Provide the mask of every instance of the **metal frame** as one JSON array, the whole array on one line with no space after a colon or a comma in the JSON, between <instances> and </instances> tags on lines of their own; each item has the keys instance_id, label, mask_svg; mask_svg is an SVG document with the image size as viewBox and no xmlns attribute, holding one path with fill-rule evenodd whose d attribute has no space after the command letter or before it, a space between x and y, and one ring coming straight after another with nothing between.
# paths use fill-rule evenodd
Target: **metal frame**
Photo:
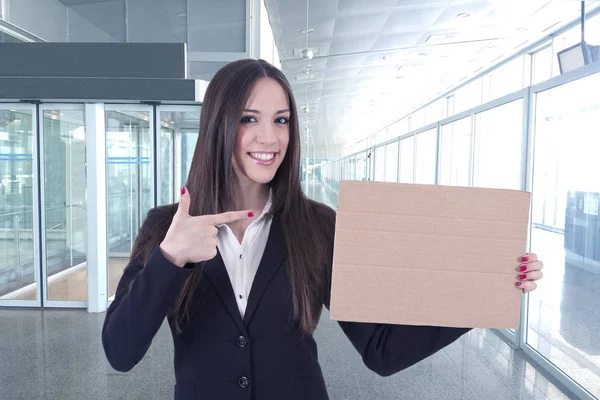
<instances>
[{"instance_id":1,"label":"metal frame","mask_svg":"<svg viewBox=\"0 0 600 400\"><path fill-rule=\"evenodd\" d=\"M104 104L85 104L86 143L88 157L87 168L88 202L88 213L87 217L88 227L87 239L88 243L87 259L88 271L88 312L102 312L107 309L108 273L107 230L107 201L106 190L107 186L106 173L107 169L106 158L106 128L105 123L106 113Z\"/></svg>"},{"instance_id":2,"label":"metal frame","mask_svg":"<svg viewBox=\"0 0 600 400\"><path fill-rule=\"evenodd\" d=\"M32 204L33 207L32 214L33 266L34 270L34 283L25 287L34 285L36 289L36 300L20 300L0 299L0 307L41 307L43 291L40 274L41 270L40 265L41 259L40 224L40 201L39 196L40 192L39 153L39 143L38 114L36 105L32 104L14 103L3 103L0 107L7 109L23 110L31 113L32 117L32 169L33 181Z\"/></svg>"},{"instance_id":3,"label":"metal frame","mask_svg":"<svg viewBox=\"0 0 600 400\"><path fill-rule=\"evenodd\" d=\"M40 206L40 222L41 258L41 280L43 297L41 303L43 307L76 308L87 308L87 301L55 300L48 299L48 280L52 277L48 276L47 265L46 226L46 210L45 206ZM73 104L46 103L38 105L39 137L39 154L38 158L39 162L39 197L41 205L45 205L45 161L46 155L44 149L44 133L43 114L45 110L82 111L85 120L85 109L83 105ZM72 271L76 267L72 267L67 270Z\"/></svg>"}]
</instances>

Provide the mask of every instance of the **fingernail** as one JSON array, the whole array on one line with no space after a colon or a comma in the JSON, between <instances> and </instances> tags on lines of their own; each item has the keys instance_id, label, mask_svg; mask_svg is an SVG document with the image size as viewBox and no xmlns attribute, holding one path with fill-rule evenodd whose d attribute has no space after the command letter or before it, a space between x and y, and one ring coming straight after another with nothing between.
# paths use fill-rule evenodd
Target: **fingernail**
<instances>
[{"instance_id":1,"label":"fingernail","mask_svg":"<svg viewBox=\"0 0 600 400\"><path fill-rule=\"evenodd\" d=\"M180 191L181 195L184 195L185 193L185 187L181 187Z\"/></svg>"},{"instance_id":2,"label":"fingernail","mask_svg":"<svg viewBox=\"0 0 600 400\"><path fill-rule=\"evenodd\" d=\"M529 258L525 256L521 258L522 262L526 262L530 259Z\"/></svg>"},{"instance_id":3,"label":"fingernail","mask_svg":"<svg viewBox=\"0 0 600 400\"><path fill-rule=\"evenodd\" d=\"M527 278L527 275L525 274L521 274L519 277L519 279L523 280Z\"/></svg>"},{"instance_id":4,"label":"fingernail","mask_svg":"<svg viewBox=\"0 0 600 400\"><path fill-rule=\"evenodd\" d=\"M250 218L254 217L254 212L250 211L249 213L248 211L248 217Z\"/></svg>"},{"instance_id":5,"label":"fingernail","mask_svg":"<svg viewBox=\"0 0 600 400\"><path fill-rule=\"evenodd\" d=\"M522 282L516 282L516 286L521 286L522 284Z\"/></svg>"},{"instance_id":6,"label":"fingernail","mask_svg":"<svg viewBox=\"0 0 600 400\"><path fill-rule=\"evenodd\" d=\"M519 270L522 272L523 272L527 270L527 266L523 265L521 265Z\"/></svg>"}]
</instances>

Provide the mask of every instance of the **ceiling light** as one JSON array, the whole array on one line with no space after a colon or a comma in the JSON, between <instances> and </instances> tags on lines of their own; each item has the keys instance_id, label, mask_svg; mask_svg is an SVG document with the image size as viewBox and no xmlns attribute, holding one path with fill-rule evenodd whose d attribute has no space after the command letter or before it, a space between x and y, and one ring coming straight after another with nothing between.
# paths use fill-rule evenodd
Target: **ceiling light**
<instances>
[{"instance_id":1,"label":"ceiling light","mask_svg":"<svg viewBox=\"0 0 600 400\"><path fill-rule=\"evenodd\" d=\"M460 18L465 18L470 16L470 14L465 12L457 14L457 17Z\"/></svg>"},{"instance_id":2,"label":"ceiling light","mask_svg":"<svg viewBox=\"0 0 600 400\"><path fill-rule=\"evenodd\" d=\"M303 29L300 31L302 34L313 33L315 30L313 28L309 28L307 29Z\"/></svg>"},{"instance_id":3,"label":"ceiling light","mask_svg":"<svg viewBox=\"0 0 600 400\"><path fill-rule=\"evenodd\" d=\"M313 59L314 53L312 49L304 49L301 51L301 55L302 59L309 60Z\"/></svg>"}]
</instances>

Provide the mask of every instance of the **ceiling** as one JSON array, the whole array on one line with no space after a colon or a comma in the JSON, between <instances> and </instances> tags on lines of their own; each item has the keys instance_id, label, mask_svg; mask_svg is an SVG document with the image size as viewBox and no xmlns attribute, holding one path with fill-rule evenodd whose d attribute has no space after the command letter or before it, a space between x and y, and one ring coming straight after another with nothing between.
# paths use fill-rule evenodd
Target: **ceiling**
<instances>
[{"instance_id":1,"label":"ceiling","mask_svg":"<svg viewBox=\"0 0 600 400\"><path fill-rule=\"evenodd\" d=\"M352 144L370 135L429 100L435 98L481 70L511 55L579 16L581 1L553 0L279 0L264 0L282 63L282 69L292 84L299 109L302 132L308 132L310 144L314 146ZM300 53L305 48L314 49L312 60L303 60ZM588 7L598 1L587 1ZM303 110L308 105L309 114ZM307 28L314 31L304 33Z\"/></svg>"}]
</instances>

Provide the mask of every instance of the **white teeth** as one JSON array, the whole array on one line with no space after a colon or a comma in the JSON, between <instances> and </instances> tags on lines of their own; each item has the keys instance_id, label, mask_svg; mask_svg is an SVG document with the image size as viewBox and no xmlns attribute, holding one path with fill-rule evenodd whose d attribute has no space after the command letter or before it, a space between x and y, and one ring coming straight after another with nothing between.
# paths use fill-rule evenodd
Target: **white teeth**
<instances>
[{"instance_id":1,"label":"white teeth","mask_svg":"<svg viewBox=\"0 0 600 400\"><path fill-rule=\"evenodd\" d=\"M254 158L264 161L269 161L273 159L274 157L274 153L250 153L250 155Z\"/></svg>"}]
</instances>

